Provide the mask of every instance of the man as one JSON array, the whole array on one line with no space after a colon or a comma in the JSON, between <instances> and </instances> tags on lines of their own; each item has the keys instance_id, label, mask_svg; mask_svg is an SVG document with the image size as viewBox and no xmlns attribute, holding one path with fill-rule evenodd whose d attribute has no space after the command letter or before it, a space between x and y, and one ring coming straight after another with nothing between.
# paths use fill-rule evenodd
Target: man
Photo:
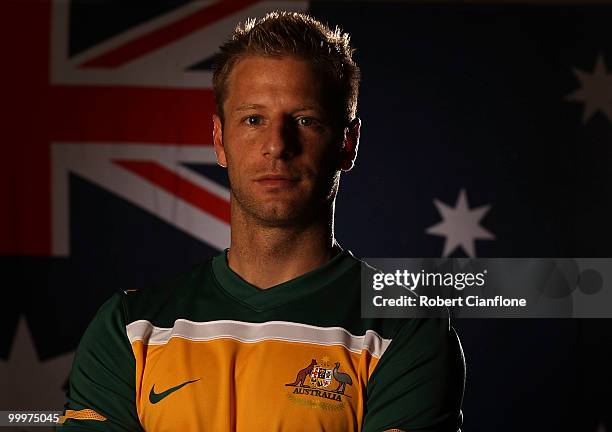
<instances>
[{"instance_id":1,"label":"man","mask_svg":"<svg viewBox=\"0 0 612 432\"><path fill-rule=\"evenodd\" d=\"M351 170L356 157L361 126L356 111L359 70L353 61L348 35L332 31L306 14L272 13L257 22L249 21L235 30L232 40L222 46L213 80L218 114L214 116L214 145L219 164L227 167L231 188L231 247L172 283L148 289L115 294L100 310L83 337L73 367L62 429L114 430L247 431L344 431L355 430L456 431L460 427L465 368L459 342L447 319L363 319L360 313L360 262L336 243L333 228L334 205L341 171Z\"/></svg>"}]
</instances>

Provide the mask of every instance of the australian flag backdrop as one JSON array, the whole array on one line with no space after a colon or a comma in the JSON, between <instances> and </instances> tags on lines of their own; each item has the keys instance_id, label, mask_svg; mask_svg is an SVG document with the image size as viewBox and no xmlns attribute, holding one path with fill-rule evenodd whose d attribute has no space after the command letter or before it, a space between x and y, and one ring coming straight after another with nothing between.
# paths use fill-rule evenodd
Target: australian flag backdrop
<instances>
[{"instance_id":1,"label":"australian flag backdrop","mask_svg":"<svg viewBox=\"0 0 612 432\"><path fill-rule=\"evenodd\" d=\"M117 0L5 0L0 3L1 78L0 254L2 290L0 317L0 410L62 410L67 377L78 341L99 306L117 289L138 288L188 270L229 245L229 193L226 172L216 165L212 148L212 57L237 23L276 9L305 11L350 33L363 74L358 113L364 123L356 169L343 175L337 205L336 231L340 243L360 257L610 257L612 235L612 4L535 4L504 2L315 2L195 1L128 2ZM565 431L612 432L612 325L609 320L457 319L454 323L461 337L467 360L464 432Z\"/></svg>"}]
</instances>

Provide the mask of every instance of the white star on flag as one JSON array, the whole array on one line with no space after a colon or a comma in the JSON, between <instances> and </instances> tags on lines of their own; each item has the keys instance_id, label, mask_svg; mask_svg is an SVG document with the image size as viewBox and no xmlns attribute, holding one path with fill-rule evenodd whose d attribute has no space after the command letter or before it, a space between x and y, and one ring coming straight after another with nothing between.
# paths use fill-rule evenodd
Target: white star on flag
<instances>
[{"instance_id":1,"label":"white star on flag","mask_svg":"<svg viewBox=\"0 0 612 432\"><path fill-rule=\"evenodd\" d=\"M443 254L443 258L449 256L457 247L461 247L469 257L476 257L474 241L478 239L487 240L496 239L492 233L480 226L480 221L490 209L490 205L486 205L473 209L469 209L466 191L461 189L456 203L454 208L434 198L434 203L443 220L439 223L426 229L428 234L446 237Z\"/></svg>"},{"instance_id":2,"label":"white star on flag","mask_svg":"<svg viewBox=\"0 0 612 432\"><path fill-rule=\"evenodd\" d=\"M71 368L74 353L70 352L48 360L40 361L32 338L27 326L26 319L22 316L19 321L8 361L0 361L0 380L3 390L0 397L0 406L5 410L24 410L63 411L65 400L65 395L62 387L67 379Z\"/></svg>"},{"instance_id":3,"label":"white star on flag","mask_svg":"<svg viewBox=\"0 0 612 432\"><path fill-rule=\"evenodd\" d=\"M609 121L612 122L612 73L607 73L603 55L600 54L597 59L595 67L592 73L590 73L574 68L574 72L581 84L581 87L573 93L566 96L567 100L584 103L583 124L585 124L599 111L606 115Z\"/></svg>"}]
</instances>

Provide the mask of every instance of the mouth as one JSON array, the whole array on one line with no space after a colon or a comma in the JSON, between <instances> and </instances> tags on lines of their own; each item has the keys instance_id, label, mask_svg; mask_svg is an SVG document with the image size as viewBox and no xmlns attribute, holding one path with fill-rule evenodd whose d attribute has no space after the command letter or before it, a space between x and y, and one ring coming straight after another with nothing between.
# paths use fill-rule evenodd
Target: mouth
<instances>
[{"instance_id":1,"label":"mouth","mask_svg":"<svg viewBox=\"0 0 612 432\"><path fill-rule=\"evenodd\" d=\"M290 175L276 174L266 174L255 178L255 182L260 185L264 186L275 187L289 187L295 185L299 180L299 178Z\"/></svg>"}]
</instances>

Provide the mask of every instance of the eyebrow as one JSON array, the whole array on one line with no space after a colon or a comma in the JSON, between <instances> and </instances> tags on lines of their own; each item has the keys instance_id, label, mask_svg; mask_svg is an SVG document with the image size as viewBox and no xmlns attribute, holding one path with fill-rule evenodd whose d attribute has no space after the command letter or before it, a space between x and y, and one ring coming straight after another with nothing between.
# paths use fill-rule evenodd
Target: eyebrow
<instances>
[{"instance_id":1,"label":"eyebrow","mask_svg":"<svg viewBox=\"0 0 612 432\"><path fill-rule=\"evenodd\" d=\"M311 105L303 105L305 106L298 107L298 108L294 110L294 112L310 110L317 110L318 108L317 106Z\"/></svg>"},{"instance_id":2,"label":"eyebrow","mask_svg":"<svg viewBox=\"0 0 612 432\"><path fill-rule=\"evenodd\" d=\"M244 104L239 106L234 110L237 111L244 111L252 109L263 108L264 108L264 106L260 104Z\"/></svg>"},{"instance_id":3,"label":"eyebrow","mask_svg":"<svg viewBox=\"0 0 612 432\"><path fill-rule=\"evenodd\" d=\"M235 110L236 112L245 111L253 109L256 109L265 108L265 105L257 104L245 104L238 106ZM299 107L294 110L294 112L310 110L317 110L317 107L312 105L305 105Z\"/></svg>"}]
</instances>

